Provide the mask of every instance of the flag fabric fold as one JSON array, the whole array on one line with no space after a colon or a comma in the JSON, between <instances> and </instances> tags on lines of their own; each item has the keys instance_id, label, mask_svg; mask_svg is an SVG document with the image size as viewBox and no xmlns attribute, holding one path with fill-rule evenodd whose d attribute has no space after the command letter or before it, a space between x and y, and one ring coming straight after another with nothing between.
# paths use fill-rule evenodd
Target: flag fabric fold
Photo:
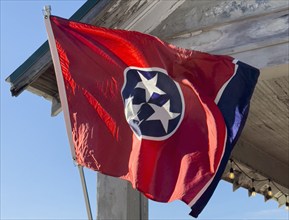
<instances>
[{"instance_id":1,"label":"flag fabric fold","mask_svg":"<svg viewBox=\"0 0 289 220\"><path fill-rule=\"evenodd\" d=\"M166 43L155 37L132 31L116 30L103 28L68 20L50 15L51 26L55 40L64 81L69 113L76 159L78 164L102 173L130 181L133 187L140 191L150 199L161 202L181 200L192 207L191 215L197 217L212 195L221 177L233 148L244 126L248 113L250 100L259 75L258 70L229 56L215 55L179 48Z\"/></svg>"}]
</instances>

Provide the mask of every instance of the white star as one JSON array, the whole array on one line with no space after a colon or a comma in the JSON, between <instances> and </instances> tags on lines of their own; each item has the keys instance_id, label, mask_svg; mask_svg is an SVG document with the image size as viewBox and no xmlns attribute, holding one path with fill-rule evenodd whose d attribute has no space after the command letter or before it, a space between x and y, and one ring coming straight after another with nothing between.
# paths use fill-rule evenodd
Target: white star
<instances>
[{"instance_id":1,"label":"white star","mask_svg":"<svg viewBox=\"0 0 289 220\"><path fill-rule=\"evenodd\" d=\"M147 120L147 121L152 120L160 120L161 123L166 133L168 132L169 119L170 120L171 120L179 116L181 114L179 113L174 113L170 111L170 100L168 100L164 105L160 107L160 106L150 103L148 104L153 108L154 112Z\"/></svg>"},{"instance_id":2,"label":"white star","mask_svg":"<svg viewBox=\"0 0 289 220\"><path fill-rule=\"evenodd\" d=\"M138 71L138 73L142 81L137 84L135 88L141 88L145 90L146 94L146 99L147 103L148 101L153 94L153 93L162 94L166 94L156 86L157 82L157 80L158 74L157 74L152 78L148 80Z\"/></svg>"},{"instance_id":3,"label":"white star","mask_svg":"<svg viewBox=\"0 0 289 220\"><path fill-rule=\"evenodd\" d=\"M143 104L144 103L137 105L133 104L133 97L128 97L130 98L125 99L125 115L128 122L134 120L135 120L139 121L138 114L139 109L140 109Z\"/></svg>"}]
</instances>

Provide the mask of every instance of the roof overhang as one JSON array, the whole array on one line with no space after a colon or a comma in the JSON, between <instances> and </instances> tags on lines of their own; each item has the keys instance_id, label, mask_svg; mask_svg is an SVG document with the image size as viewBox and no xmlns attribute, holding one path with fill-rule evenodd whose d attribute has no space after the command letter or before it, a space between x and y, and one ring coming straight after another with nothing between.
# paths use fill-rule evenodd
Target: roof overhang
<instances>
[{"instance_id":1,"label":"roof overhang","mask_svg":"<svg viewBox=\"0 0 289 220\"><path fill-rule=\"evenodd\" d=\"M251 189L251 178L267 180L256 182L257 192L264 195L265 201L269 199L267 193L269 184L268 179L274 182L275 186L271 184L274 199L282 206L285 202L285 196L281 192L288 194L289 184L289 127L289 102L288 93L289 87L288 76L288 49L289 45L288 32L288 3L284 1L267 0L253 1L246 0L240 1L206 1L174 0L164 1L150 0L120 1L100 0L96 1L87 1L70 19L101 26L139 31L157 36L166 41L181 47L218 54L227 54L261 69L261 75L252 100L251 109L246 126L232 154L234 160L243 172L236 168L236 178L232 180L228 178L230 164L223 175L223 179L233 183L234 189L241 187ZM53 66L47 42L45 43L6 79L11 85L12 96L18 96L22 91L27 90L52 101L52 115L56 115L61 109Z\"/></svg>"}]
</instances>

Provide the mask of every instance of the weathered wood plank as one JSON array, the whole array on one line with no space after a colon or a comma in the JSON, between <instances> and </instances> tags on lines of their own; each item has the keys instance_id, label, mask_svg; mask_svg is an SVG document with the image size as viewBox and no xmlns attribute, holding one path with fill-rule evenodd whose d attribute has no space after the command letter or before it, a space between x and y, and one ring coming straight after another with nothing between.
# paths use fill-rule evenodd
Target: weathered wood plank
<instances>
[{"instance_id":1,"label":"weathered wood plank","mask_svg":"<svg viewBox=\"0 0 289 220\"><path fill-rule=\"evenodd\" d=\"M149 33L156 28L161 21L163 21L181 5L186 1L184 0L168 0L164 1L160 0L150 0L148 3L146 8L142 11L139 12L141 13L136 14L126 21L120 26L119 26L121 29L132 30L140 31L144 33Z\"/></svg>"},{"instance_id":2,"label":"weathered wood plank","mask_svg":"<svg viewBox=\"0 0 289 220\"><path fill-rule=\"evenodd\" d=\"M286 76L288 80L289 76L289 65L285 63L286 64L282 64L269 67L263 68L260 71L259 81L266 80L270 80L272 79L281 77ZM284 87L286 87L285 85Z\"/></svg>"},{"instance_id":3,"label":"weathered wood plank","mask_svg":"<svg viewBox=\"0 0 289 220\"><path fill-rule=\"evenodd\" d=\"M278 65L287 64L289 63L289 57L288 53L289 49L289 43L283 43L285 44L273 45L268 47L256 49L234 54L228 54L244 62L261 69L263 68L270 67Z\"/></svg>"},{"instance_id":4,"label":"weathered wood plank","mask_svg":"<svg viewBox=\"0 0 289 220\"><path fill-rule=\"evenodd\" d=\"M163 39L166 39L172 36L189 33L195 31L200 30L200 28L209 28L215 26L221 25L232 22L238 20L243 20L253 16L257 16L274 12L284 8L288 7L288 0L224 0L220 1L202 0L189 0L184 2L180 7L168 16L168 18L161 22L150 34L158 36Z\"/></svg>"},{"instance_id":5,"label":"weathered wood plank","mask_svg":"<svg viewBox=\"0 0 289 220\"><path fill-rule=\"evenodd\" d=\"M104 1L108 2L107 6L100 11L95 9L99 8L98 7L93 9L88 18L89 23L98 26L100 26L112 28L116 28L120 26L125 22L130 19L137 14L140 13L148 7L151 2L151 0L129 0L131 1L116 0L110 1L112 0L103 0L100 2L104 2Z\"/></svg>"},{"instance_id":6,"label":"weathered wood plank","mask_svg":"<svg viewBox=\"0 0 289 220\"><path fill-rule=\"evenodd\" d=\"M197 32L187 34L179 36L176 38L169 39L169 42L175 45L186 48L208 52L216 54L225 54L234 55L253 51L259 49L287 43L289 39L288 35L289 31L288 21L289 23L288 9L279 12L256 18L248 19L208 29L201 29ZM284 47L279 53L279 49L275 55L279 57L281 52L288 57L288 50L285 45ZM288 62L288 58L282 61L284 62ZM278 62L273 64L279 64ZM263 61L264 56L262 58Z\"/></svg>"}]
</instances>

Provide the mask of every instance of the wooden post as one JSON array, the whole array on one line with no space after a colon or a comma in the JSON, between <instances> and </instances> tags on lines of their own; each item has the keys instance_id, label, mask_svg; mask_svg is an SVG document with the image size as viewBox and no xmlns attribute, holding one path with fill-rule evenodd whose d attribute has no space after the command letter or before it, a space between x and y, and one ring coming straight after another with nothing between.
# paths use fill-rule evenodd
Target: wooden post
<instances>
[{"instance_id":1,"label":"wooden post","mask_svg":"<svg viewBox=\"0 0 289 220\"><path fill-rule=\"evenodd\" d=\"M128 219L143 220L148 220L148 199L146 198L140 193L132 188L130 183L126 181L117 178L111 177L98 173L97 178L97 220L115 219L124 220Z\"/></svg>"}]
</instances>

